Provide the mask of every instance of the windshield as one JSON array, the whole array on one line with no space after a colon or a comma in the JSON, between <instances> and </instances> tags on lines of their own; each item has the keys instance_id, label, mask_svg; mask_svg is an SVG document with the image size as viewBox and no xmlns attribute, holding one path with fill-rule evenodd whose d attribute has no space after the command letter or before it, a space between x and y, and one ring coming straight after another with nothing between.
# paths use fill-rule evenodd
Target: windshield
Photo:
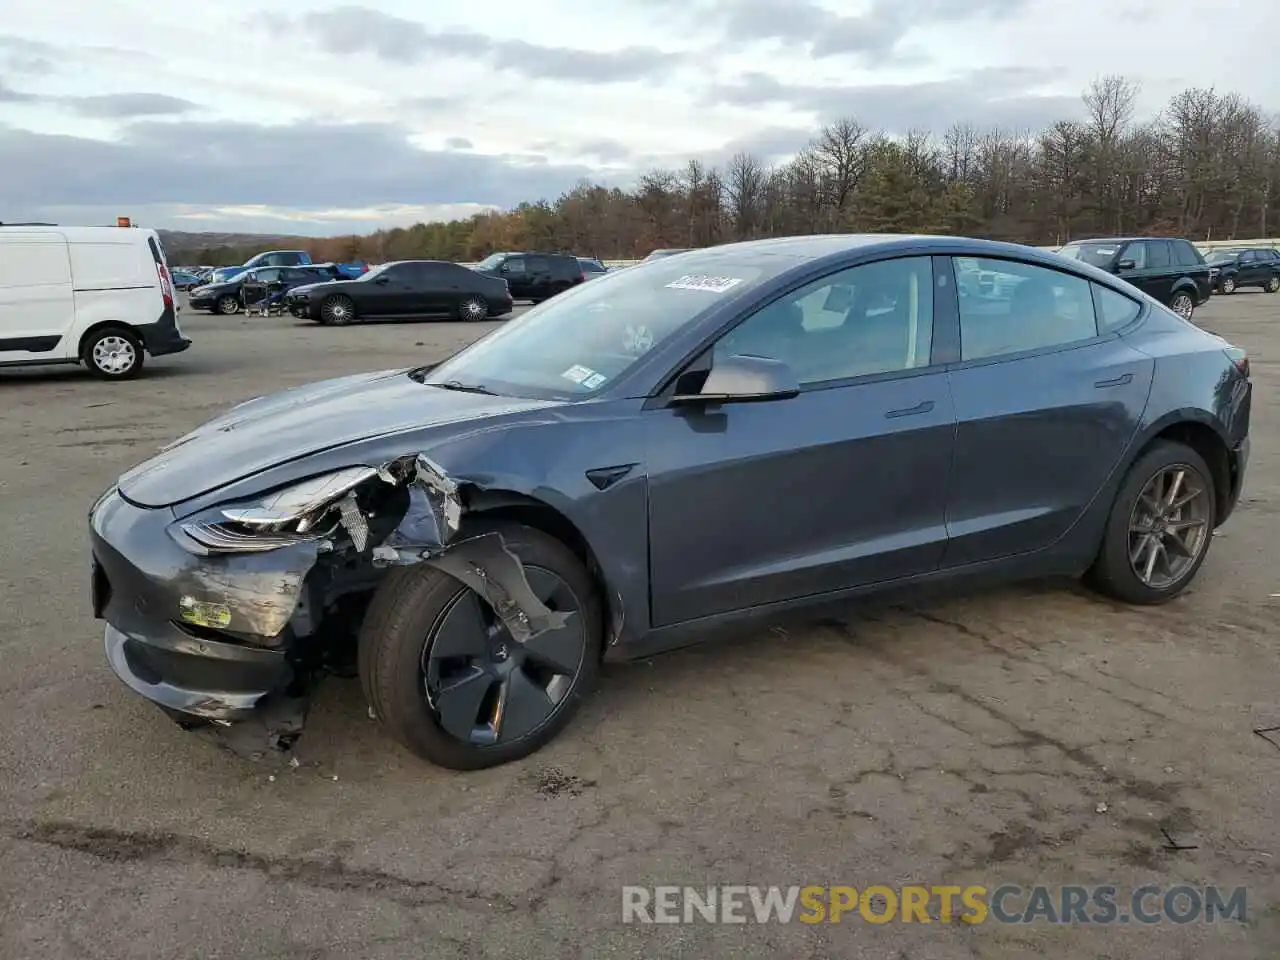
<instances>
[{"instance_id":1,"label":"windshield","mask_svg":"<svg viewBox=\"0 0 1280 960\"><path fill-rule=\"evenodd\" d=\"M425 382L483 387L497 394L542 399L580 399L594 394L630 370L634 365L705 310L768 279L797 263L790 257L708 253L674 262L659 260L624 271L606 273L590 283L576 286L524 314L430 371Z\"/></svg>"},{"instance_id":2,"label":"windshield","mask_svg":"<svg viewBox=\"0 0 1280 960\"><path fill-rule=\"evenodd\" d=\"M500 253L494 253L474 265L475 268L488 270L495 269L503 262L506 254Z\"/></svg>"},{"instance_id":3,"label":"windshield","mask_svg":"<svg viewBox=\"0 0 1280 960\"><path fill-rule=\"evenodd\" d=\"M1081 261L1095 267L1104 268L1110 265L1122 244L1114 242L1106 243L1075 243L1067 244L1058 251L1060 255Z\"/></svg>"}]
</instances>

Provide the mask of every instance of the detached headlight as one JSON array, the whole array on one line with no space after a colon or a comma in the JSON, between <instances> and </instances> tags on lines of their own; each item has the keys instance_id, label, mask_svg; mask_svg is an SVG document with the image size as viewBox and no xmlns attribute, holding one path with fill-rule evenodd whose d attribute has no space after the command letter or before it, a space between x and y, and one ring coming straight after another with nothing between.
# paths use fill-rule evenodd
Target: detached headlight
<instances>
[{"instance_id":1,"label":"detached headlight","mask_svg":"<svg viewBox=\"0 0 1280 960\"><path fill-rule=\"evenodd\" d=\"M367 523L352 493L356 487L379 474L375 468L359 466L312 478L264 496L257 501L218 508L211 515L176 524L183 535L213 553L265 552L327 537L340 523L344 523L357 548L363 551L368 533Z\"/></svg>"}]
</instances>

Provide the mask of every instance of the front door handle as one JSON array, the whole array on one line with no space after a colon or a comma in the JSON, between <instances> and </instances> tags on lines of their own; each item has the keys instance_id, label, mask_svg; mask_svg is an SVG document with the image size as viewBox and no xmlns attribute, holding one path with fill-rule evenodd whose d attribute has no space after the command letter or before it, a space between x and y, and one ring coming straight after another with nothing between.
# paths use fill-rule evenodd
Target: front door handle
<instances>
[{"instance_id":1,"label":"front door handle","mask_svg":"<svg viewBox=\"0 0 1280 960\"><path fill-rule=\"evenodd\" d=\"M933 401L925 400L913 407L893 410L889 411L885 414L886 418L894 418L924 414L932 411L935 405Z\"/></svg>"},{"instance_id":2,"label":"front door handle","mask_svg":"<svg viewBox=\"0 0 1280 960\"><path fill-rule=\"evenodd\" d=\"M1111 379L1106 379L1095 382L1095 387L1101 389L1126 385L1132 382L1133 378L1132 374L1127 373Z\"/></svg>"}]
</instances>

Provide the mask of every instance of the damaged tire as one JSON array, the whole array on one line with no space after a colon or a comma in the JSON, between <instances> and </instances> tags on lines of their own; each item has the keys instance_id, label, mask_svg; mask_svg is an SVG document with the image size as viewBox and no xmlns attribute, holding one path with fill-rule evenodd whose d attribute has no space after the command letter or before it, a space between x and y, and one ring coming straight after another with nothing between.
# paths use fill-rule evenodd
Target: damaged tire
<instances>
[{"instance_id":1,"label":"damaged tire","mask_svg":"<svg viewBox=\"0 0 1280 960\"><path fill-rule=\"evenodd\" d=\"M515 641L489 603L458 580L428 564L397 568L387 575L370 604L359 637L359 674L368 705L392 736L417 755L449 770L475 770L515 761L540 749L566 726L598 679L604 633L601 601L593 579L577 556L559 540L537 529L517 524L480 521L465 528L459 539L500 531L508 549L520 559L530 586L547 608L570 615L564 626L535 635L523 643Z\"/></svg>"}]
</instances>

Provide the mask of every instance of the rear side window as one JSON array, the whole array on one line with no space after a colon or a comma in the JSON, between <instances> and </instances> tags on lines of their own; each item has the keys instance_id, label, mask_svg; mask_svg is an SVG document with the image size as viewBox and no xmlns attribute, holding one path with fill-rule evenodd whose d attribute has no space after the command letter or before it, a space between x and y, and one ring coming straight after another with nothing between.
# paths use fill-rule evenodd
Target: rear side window
<instances>
[{"instance_id":1,"label":"rear side window","mask_svg":"<svg viewBox=\"0 0 1280 960\"><path fill-rule=\"evenodd\" d=\"M68 259L67 246L60 236L51 235L46 239L36 242L26 240L6 242L0 239L0 287L30 287L68 284L72 280Z\"/></svg>"},{"instance_id":2,"label":"rear side window","mask_svg":"<svg viewBox=\"0 0 1280 960\"><path fill-rule=\"evenodd\" d=\"M1203 259L1193 245L1185 240L1177 240L1172 242L1176 263L1186 266L1195 266L1204 263Z\"/></svg>"},{"instance_id":3,"label":"rear side window","mask_svg":"<svg viewBox=\"0 0 1280 960\"><path fill-rule=\"evenodd\" d=\"M550 272L551 266L547 258L543 257L529 257L527 260L527 268L530 272L539 273Z\"/></svg>"},{"instance_id":4,"label":"rear side window","mask_svg":"<svg viewBox=\"0 0 1280 960\"><path fill-rule=\"evenodd\" d=\"M1169 242L1161 240L1145 241L1147 261L1147 268L1159 268L1171 266Z\"/></svg>"},{"instance_id":5,"label":"rear side window","mask_svg":"<svg viewBox=\"0 0 1280 960\"><path fill-rule=\"evenodd\" d=\"M1098 332L1104 335L1123 328L1136 319L1141 311L1141 305L1136 301L1109 288L1096 284L1092 284L1094 305L1097 319Z\"/></svg>"},{"instance_id":6,"label":"rear side window","mask_svg":"<svg viewBox=\"0 0 1280 960\"><path fill-rule=\"evenodd\" d=\"M1031 264L982 258L954 258L957 275L977 275L980 283L959 300L962 360L980 359L1069 344L1095 338L1098 334L1090 282L1080 277Z\"/></svg>"}]
</instances>

